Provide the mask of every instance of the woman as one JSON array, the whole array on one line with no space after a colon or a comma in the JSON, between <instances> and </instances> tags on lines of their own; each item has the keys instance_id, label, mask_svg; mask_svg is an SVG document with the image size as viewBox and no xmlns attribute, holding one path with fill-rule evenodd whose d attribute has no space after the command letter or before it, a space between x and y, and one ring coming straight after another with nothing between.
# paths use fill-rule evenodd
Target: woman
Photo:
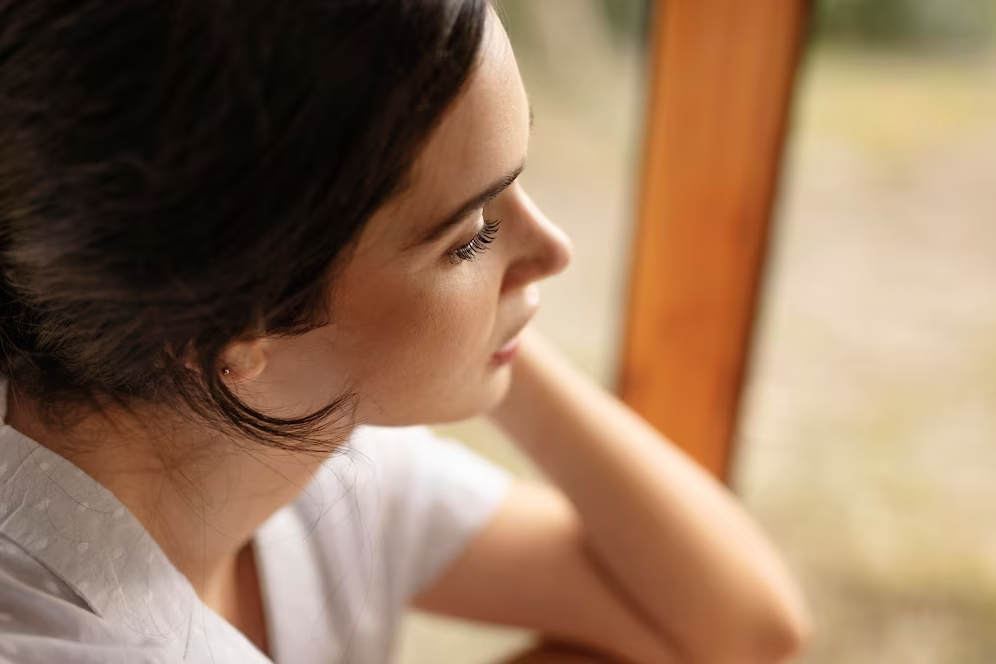
<instances>
[{"instance_id":1,"label":"woman","mask_svg":"<svg viewBox=\"0 0 996 664\"><path fill-rule=\"evenodd\" d=\"M568 264L571 246L515 182L527 155L530 110L505 33L485 0L349 0L285 3L251 0L223 2L1 0L0 7L0 336L5 409L0 445L0 659L16 662L337 662L386 663L399 618L408 604L446 614L527 627L617 659L638 662L781 662L798 649L807 631L805 612L775 553L730 496L627 408L577 372L527 326L538 305L536 284ZM513 482L503 472L421 425L489 414L549 476L557 488Z\"/></svg>"}]
</instances>

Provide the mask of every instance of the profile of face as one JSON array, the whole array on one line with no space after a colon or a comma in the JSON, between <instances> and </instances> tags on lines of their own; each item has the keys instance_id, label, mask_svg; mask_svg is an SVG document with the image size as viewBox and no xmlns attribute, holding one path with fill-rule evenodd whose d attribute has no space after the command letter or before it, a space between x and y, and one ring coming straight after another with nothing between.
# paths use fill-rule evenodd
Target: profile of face
<instances>
[{"instance_id":1,"label":"profile of face","mask_svg":"<svg viewBox=\"0 0 996 664\"><path fill-rule=\"evenodd\" d=\"M530 130L530 109L512 50L498 18L491 12L477 66L418 157L406 188L374 214L359 238L355 250L337 273L330 299L331 324L296 337L271 338L234 344L226 353L235 390L249 405L278 416L298 416L315 410L347 391L358 396L355 415L359 423L393 426L454 421L485 412L501 400L510 382L510 362L496 352L517 335L534 315L539 303L537 282L565 269L573 252L568 238L542 214L515 179L526 159Z\"/></svg>"}]
</instances>

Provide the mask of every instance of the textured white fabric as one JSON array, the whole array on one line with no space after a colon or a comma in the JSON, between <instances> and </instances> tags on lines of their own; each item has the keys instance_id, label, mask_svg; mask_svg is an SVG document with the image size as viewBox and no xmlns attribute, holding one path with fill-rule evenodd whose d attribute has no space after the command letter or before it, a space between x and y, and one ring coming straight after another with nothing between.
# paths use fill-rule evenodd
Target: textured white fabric
<instances>
[{"instance_id":1,"label":"textured white fabric","mask_svg":"<svg viewBox=\"0 0 996 664\"><path fill-rule=\"evenodd\" d=\"M508 489L509 475L455 442L437 437L426 427L387 428L359 427L345 452L330 460L298 500L275 514L258 532L254 543L268 623L270 648L276 664L383 664L388 663L398 625L410 598L439 576L496 511ZM0 661L21 664L163 664L167 663L262 664L271 661L222 618L205 606L137 520L108 491L68 461L4 424L0 425ZM0 380L0 418L6 405L6 381Z\"/></svg>"}]
</instances>

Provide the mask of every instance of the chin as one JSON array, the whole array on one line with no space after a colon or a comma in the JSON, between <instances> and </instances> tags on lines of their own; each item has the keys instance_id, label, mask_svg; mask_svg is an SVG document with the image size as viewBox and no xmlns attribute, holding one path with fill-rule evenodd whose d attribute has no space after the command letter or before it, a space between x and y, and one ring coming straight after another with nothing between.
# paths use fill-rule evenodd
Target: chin
<instances>
[{"instance_id":1,"label":"chin","mask_svg":"<svg viewBox=\"0 0 996 664\"><path fill-rule=\"evenodd\" d=\"M430 422L423 421L422 424L443 424L457 422L485 415L499 405L507 394L511 384L511 367L507 365L494 368L485 375L479 389L470 394L464 385L462 391L458 391L455 398L449 401L450 406L445 413L440 413ZM445 408L447 404L439 404Z\"/></svg>"},{"instance_id":2,"label":"chin","mask_svg":"<svg viewBox=\"0 0 996 664\"><path fill-rule=\"evenodd\" d=\"M492 371L486 395L482 400L482 402L474 415L483 415L489 412L499 405L507 395L511 385L512 370L510 365L503 365Z\"/></svg>"}]
</instances>

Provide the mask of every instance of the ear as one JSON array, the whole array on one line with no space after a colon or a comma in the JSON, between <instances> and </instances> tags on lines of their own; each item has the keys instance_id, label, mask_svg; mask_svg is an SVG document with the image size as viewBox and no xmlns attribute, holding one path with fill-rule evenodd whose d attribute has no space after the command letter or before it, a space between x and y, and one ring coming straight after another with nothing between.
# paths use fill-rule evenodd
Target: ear
<instances>
[{"instance_id":1,"label":"ear","mask_svg":"<svg viewBox=\"0 0 996 664\"><path fill-rule=\"evenodd\" d=\"M262 373L266 366L267 359L264 350L265 341L261 338L254 338L235 342L228 346L221 356L222 362L222 372L227 369L228 373L224 375L226 381L236 383L243 382L254 379Z\"/></svg>"}]
</instances>

